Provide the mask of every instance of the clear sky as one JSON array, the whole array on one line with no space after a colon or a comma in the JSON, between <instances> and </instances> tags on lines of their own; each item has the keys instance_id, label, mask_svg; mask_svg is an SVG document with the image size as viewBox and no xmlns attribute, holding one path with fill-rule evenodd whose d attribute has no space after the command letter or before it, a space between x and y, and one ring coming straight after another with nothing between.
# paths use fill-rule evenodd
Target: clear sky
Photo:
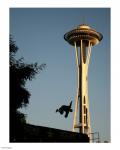
<instances>
[{"instance_id":1,"label":"clear sky","mask_svg":"<svg viewBox=\"0 0 120 150\"><path fill-rule=\"evenodd\" d=\"M69 31L79 25L85 23L89 25L95 29L99 32L103 34L103 40L98 45L93 47L90 61L89 72L89 78L88 76L89 84L89 100L90 106L91 122L92 132L100 131L100 135L101 141L107 140L110 141L110 9L108 8L42 8L10 8L10 32L13 36L19 49L17 56L19 59L22 55L25 59L25 62L29 63L38 62L39 64L46 63L47 67L31 82L27 82L26 88L31 92L30 103L27 108L22 110L27 116L27 122L32 124L51 127L61 129L68 130L72 130L73 118L73 113L70 113L67 119L60 115L55 113L56 108L64 104L68 104L73 99L73 110L74 108L74 102L76 94L76 73L75 52L74 48L65 41L63 37L65 33Z\"/></svg>"}]
</instances>

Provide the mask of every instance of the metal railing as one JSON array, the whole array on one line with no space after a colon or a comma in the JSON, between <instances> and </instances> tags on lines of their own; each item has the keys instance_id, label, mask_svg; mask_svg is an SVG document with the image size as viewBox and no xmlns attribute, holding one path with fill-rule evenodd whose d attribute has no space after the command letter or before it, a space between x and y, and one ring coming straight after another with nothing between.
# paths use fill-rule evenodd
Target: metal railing
<instances>
[{"instance_id":1,"label":"metal railing","mask_svg":"<svg viewBox=\"0 0 120 150\"><path fill-rule=\"evenodd\" d=\"M91 138L90 141L92 143L100 143L100 136L99 132L93 132L95 133L91 133L89 134Z\"/></svg>"}]
</instances>

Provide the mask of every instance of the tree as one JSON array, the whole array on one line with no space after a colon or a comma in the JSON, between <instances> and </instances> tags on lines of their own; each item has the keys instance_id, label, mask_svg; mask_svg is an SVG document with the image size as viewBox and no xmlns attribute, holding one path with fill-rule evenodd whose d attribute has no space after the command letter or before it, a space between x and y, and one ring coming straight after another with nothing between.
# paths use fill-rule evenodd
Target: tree
<instances>
[{"instance_id":1,"label":"tree","mask_svg":"<svg viewBox=\"0 0 120 150\"><path fill-rule=\"evenodd\" d=\"M19 58L21 59L16 60L15 55L18 50L19 50L15 42L12 37L11 35L10 38L10 44L9 42L10 50L10 140L11 142L16 141L20 141L21 138L23 138L24 130L23 131L25 122L26 124L25 115L18 110L19 108L26 107L29 103L30 93L26 88L25 86L27 81L29 80L31 81L35 76L37 74L42 70L44 69L46 65L44 64L39 65L36 63L28 64L24 63L24 58Z\"/></svg>"}]
</instances>

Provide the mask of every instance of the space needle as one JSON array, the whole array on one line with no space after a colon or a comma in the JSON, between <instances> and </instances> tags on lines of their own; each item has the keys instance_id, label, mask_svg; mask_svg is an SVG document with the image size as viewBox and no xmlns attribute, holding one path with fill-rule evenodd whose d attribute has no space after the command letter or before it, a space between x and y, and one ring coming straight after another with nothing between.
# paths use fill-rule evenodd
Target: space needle
<instances>
[{"instance_id":1,"label":"space needle","mask_svg":"<svg viewBox=\"0 0 120 150\"><path fill-rule=\"evenodd\" d=\"M101 41L103 37L102 34L93 29L89 26L85 24L81 24L76 28L68 32L64 35L64 39L71 45L75 47L76 60L77 76L77 92L75 100L74 118L73 121L73 131L74 133L76 129L79 129L79 133L87 134L89 136L91 132L90 117L89 107L88 90L88 70L90 59L91 54L91 50L92 46L96 45Z\"/></svg>"}]
</instances>

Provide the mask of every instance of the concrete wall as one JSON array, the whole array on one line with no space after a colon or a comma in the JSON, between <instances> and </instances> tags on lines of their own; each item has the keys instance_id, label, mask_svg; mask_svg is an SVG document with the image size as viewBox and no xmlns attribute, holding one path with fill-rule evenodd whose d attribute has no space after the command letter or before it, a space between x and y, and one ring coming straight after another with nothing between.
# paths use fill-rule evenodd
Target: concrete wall
<instances>
[{"instance_id":1,"label":"concrete wall","mask_svg":"<svg viewBox=\"0 0 120 150\"><path fill-rule=\"evenodd\" d=\"M51 128L39 126L36 126L28 124L27 123L24 127L24 133L23 137L16 141L14 142L89 142L89 139L87 135L85 134L76 133L68 131L67 131Z\"/></svg>"}]
</instances>

